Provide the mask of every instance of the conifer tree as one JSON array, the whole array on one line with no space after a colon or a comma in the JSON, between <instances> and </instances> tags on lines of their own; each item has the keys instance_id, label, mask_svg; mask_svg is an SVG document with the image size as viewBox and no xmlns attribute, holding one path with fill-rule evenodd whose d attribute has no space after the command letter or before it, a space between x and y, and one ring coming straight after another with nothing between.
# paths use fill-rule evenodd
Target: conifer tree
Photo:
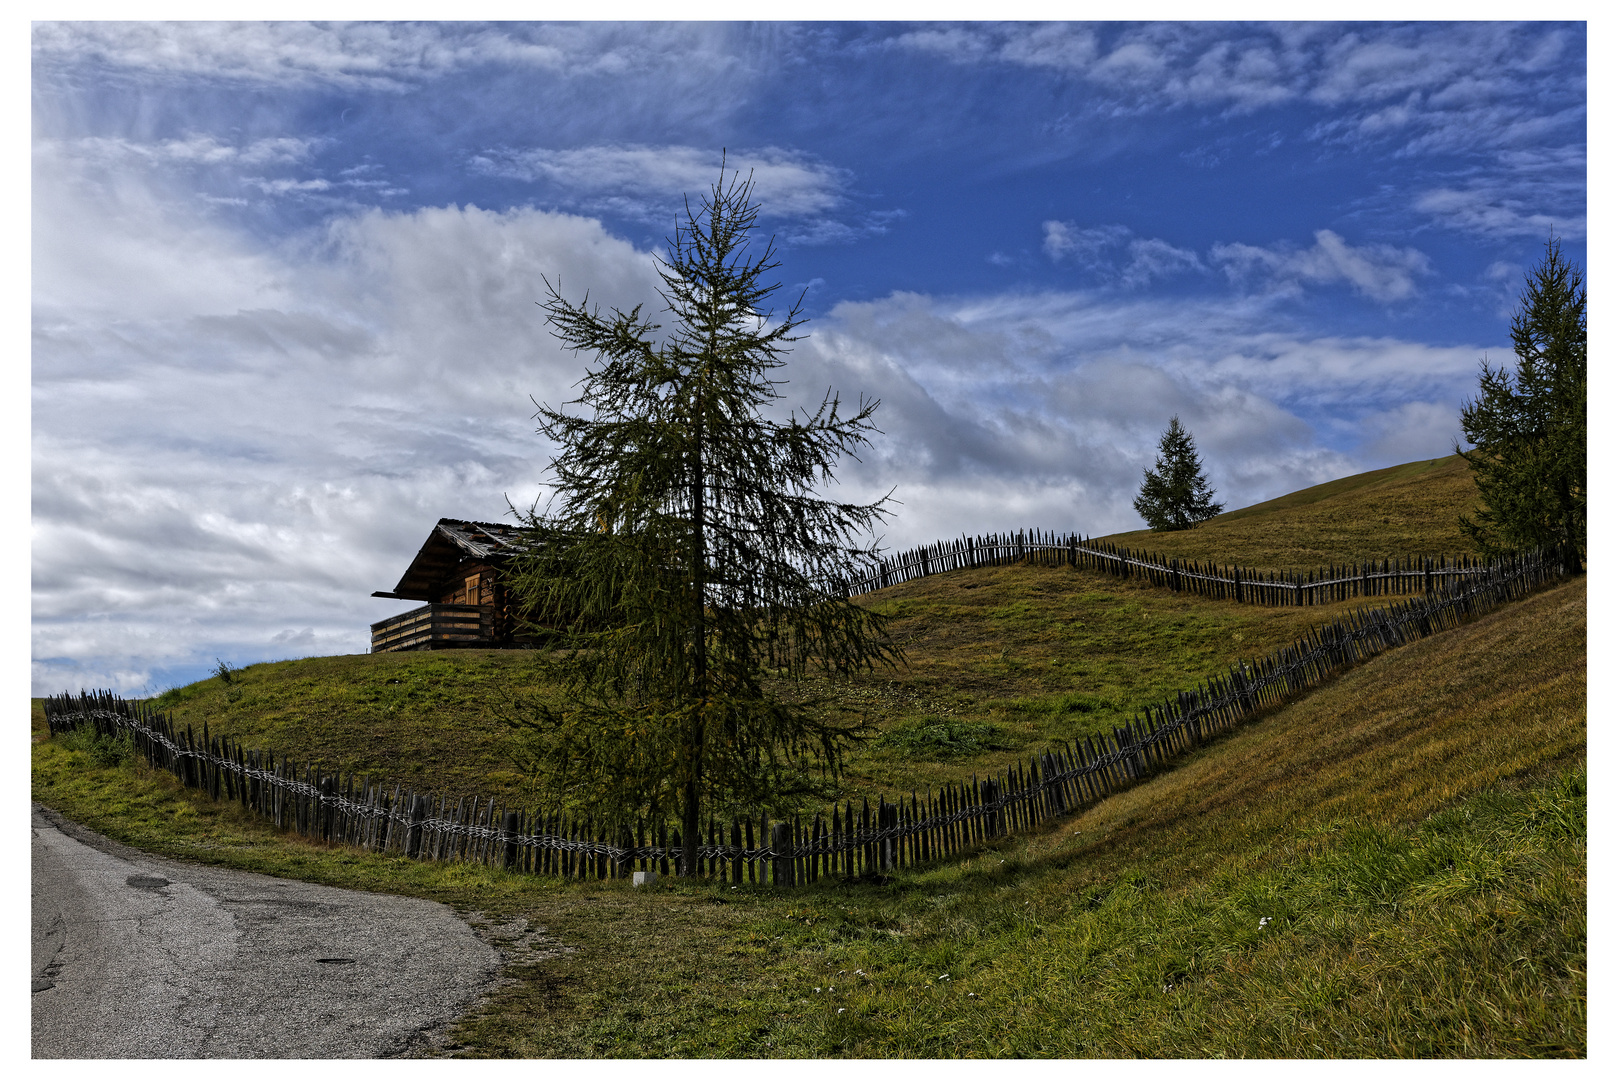
<instances>
[{"instance_id":1,"label":"conifer tree","mask_svg":"<svg viewBox=\"0 0 1618 1080\"><path fill-rule=\"evenodd\" d=\"M1191 435L1181 424L1176 414L1161 439L1154 469L1146 469L1141 491L1132 505L1154 531L1167 531L1189 529L1219 514L1224 505L1212 502L1214 491L1210 489Z\"/></svg>"},{"instance_id":2,"label":"conifer tree","mask_svg":"<svg viewBox=\"0 0 1618 1080\"><path fill-rule=\"evenodd\" d=\"M1481 364L1479 396L1462 407L1461 427L1473 450L1454 449L1469 463L1479 491L1480 509L1460 519L1461 528L1485 554L1541 547L1556 548L1568 573L1579 573L1586 544L1586 449L1587 427L1586 290L1582 273L1562 256L1559 241L1548 241L1544 259L1529 275L1510 329L1517 359L1515 373Z\"/></svg>"},{"instance_id":3,"label":"conifer tree","mask_svg":"<svg viewBox=\"0 0 1618 1080\"><path fill-rule=\"evenodd\" d=\"M782 698L779 679L817 670L840 676L900 660L879 615L851 601L844 584L878 557L868 533L889 514L884 504L841 503L820 496L838 460L867 444L877 401L863 401L851 413L829 392L816 412L777 420L765 413L778 396L776 374L802 317L798 306L776 320L765 306L778 285L764 280L775 267L773 241L749 251L759 207L752 202L752 180L721 179L677 229L659 266L662 299L672 323L666 330L641 314L571 303L548 280L544 307L553 333L568 349L594 356L572 410L540 406L541 431L561 447L551 465L554 493L548 509L520 514L536 541L513 580L530 625L551 635L553 670L570 699L564 704L529 703L514 722L526 732L525 763L538 784L605 819L677 810L682 832L681 873L693 873L705 814L756 810L810 792L860 734L860 722Z\"/></svg>"}]
</instances>

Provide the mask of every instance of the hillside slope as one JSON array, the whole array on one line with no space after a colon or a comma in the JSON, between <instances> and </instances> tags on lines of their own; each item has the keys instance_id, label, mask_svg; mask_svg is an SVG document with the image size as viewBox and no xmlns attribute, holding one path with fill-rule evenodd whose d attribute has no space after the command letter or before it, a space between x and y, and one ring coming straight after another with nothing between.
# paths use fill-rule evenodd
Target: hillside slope
<instances>
[{"instance_id":1,"label":"hillside slope","mask_svg":"<svg viewBox=\"0 0 1618 1080\"><path fill-rule=\"evenodd\" d=\"M1209 560L1267 570L1302 571L1329 565L1414 555L1458 555L1471 550L1456 521L1476 507L1476 489L1465 461L1453 455L1346 477L1223 514L1194 529L1175 532L1132 531L1101 538L1113 543L1186 559Z\"/></svg>"},{"instance_id":2,"label":"hillside slope","mask_svg":"<svg viewBox=\"0 0 1618 1080\"><path fill-rule=\"evenodd\" d=\"M891 619L891 633L907 654L908 665L841 683L776 684L782 696L822 700L828 708L850 708L870 722L872 739L851 755L842 780L827 784L810 810L833 798L889 797L1014 764L1045 745L1111 731L1144 708L1279 647L1361 601L1302 608L1265 608L1171 592L1142 583L1064 567L1011 566L950 572L915 580L859 598ZM225 680L217 676L161 695L157 703L182 723L237 737L250 746L455 797L472 794L528 802L506 718L520 711L521 699L555 697L533 653L467 650L324 657L253 665ZM1473 484L1457 459L1418 463L1342 479L1232 513L1191 532L1131 536L1150 549L1177 544L1187 556L1274 566L1287 554L1323 560L1339 546L1389 534L1390 526L1364 530L1354 523L1372 511L1402 523L1396 536L1431 539L1452 528L1460 493Z\"/></svg>"},{"instance_id":3,"label":"hillside slope","mask_svg":"<svg viewBox=\"0 0 1618 1080\"><path fill-rule=\"evenodd\" d=\"M182 857L448 901L486 928L544 926L544 947L509 970L512 981L458 1028L459 1052L479 1056L1558 1057L1586 1054L1585 581L1578 579L1378 658L1198 752L1173 769L1039 832L876 884L828 882L793 890L668 882L636 891L615 883L566 884L462 864L417 863L306 843L131 764L112 766L54 740L34 744L34 798L124 842Z\"/></svg>"}]
</instances>

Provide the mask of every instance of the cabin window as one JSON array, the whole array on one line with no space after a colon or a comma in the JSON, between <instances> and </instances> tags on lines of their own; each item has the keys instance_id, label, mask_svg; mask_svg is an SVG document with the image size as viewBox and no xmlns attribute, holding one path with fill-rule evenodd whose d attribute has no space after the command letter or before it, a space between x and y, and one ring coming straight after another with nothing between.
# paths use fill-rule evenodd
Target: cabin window
<instances>
[{"instance_id":1,"label":"cabin window","mask_svg":"<svg viewBox=\"0 0 1618 1080\"><path fill-rule=\"evenodd\" d=\"M465 579L465 590L463 603L475 605L481 603L480 588L481 574L472 574Z\"/></svg>"}]
</instances>

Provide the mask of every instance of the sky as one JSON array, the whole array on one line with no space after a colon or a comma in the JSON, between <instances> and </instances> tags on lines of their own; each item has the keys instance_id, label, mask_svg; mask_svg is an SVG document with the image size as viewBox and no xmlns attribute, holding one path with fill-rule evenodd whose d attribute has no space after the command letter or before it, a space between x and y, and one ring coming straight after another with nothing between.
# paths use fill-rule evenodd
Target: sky
<instances>
[{"instance_id":1,"label":"sky","mask_svg":"<svg viewBox=\"0 0 1618 1080\"><path fill-rule=\"evenodd\" d=\"M1584 24L902 23L37 23L31 29L31 525L33 693L100 687L138 695L194 681L216 665L366 651L369 625L412 605L369 596L392 588L439 517L500 521L543 496L553 447L535 432L535 404L569 401L590 359L558 348L538 307L548 278L570 299L658 311L655 266L686 200L704 195L725 161L755 178L762 233L778 246L781 310L800 297L808 320L786 366L781 410L816 404L827 391L880 399L874 444L839 469L836 497L897 500L882 543L894 550L960 535L1031 527L1096 535L1143 527L1130 505L1172 415L1192 432L1219 500L1234 509L1344 475L1450 453L1481 361L1510 361L1509 321L1524 280L1554 234L1574 263L1586 264L1586 34Z\"/></svg>"}]
</instances>

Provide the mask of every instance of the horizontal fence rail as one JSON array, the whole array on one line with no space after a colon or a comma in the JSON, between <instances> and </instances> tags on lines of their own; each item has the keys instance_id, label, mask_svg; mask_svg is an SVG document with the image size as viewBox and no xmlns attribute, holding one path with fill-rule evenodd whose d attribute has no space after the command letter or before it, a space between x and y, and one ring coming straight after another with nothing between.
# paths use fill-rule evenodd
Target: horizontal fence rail
<instances>
[{"instance_id":1,"label":"horizontal fence rail","mask_svg":"<svg viewBox=\"0 0 1618 1080\"><path fill-rule=\"evenodd\" d=\"M1078 809L1149 775L1209 739L1348 668L1397 645L1438 632L1525 594L1561 576L1561 561L1544 552L1498 560L1469 571L1440 593L1346 614L1309 632L1293 644L1143 711L1110 735L1054 747L1003 773L899 800L834 806L812 818L710 820L698 845L694 873L723 881L793 885L825 877L866 878L955 855ZM299 835L413 858L464 860L538 874L614 879L638 870L678 871L683 848L679 832L663 822L640 822L611 831L569 814L504 808L489 800L423 795L249 749L204 727L200 737L144 704L101 692L47 698L44 710L53 736L89 725L102 735L129 735L144 760L218 799L229 799Z\"/></svg>"},{"instance_id":2,"label":"horizontal fence rail","mask_svg":"<svg viewBox=\"0 0 1618 1080\"><path fill-rule=\"evenodd\" d=\"M1437 593L1461 581L1487 575L1489 564L1469 557L1410 557L1320 568L1314 571L1293 573L1255 570L1238 566L1172 558L1066 534L1022 529L1014 533L960 538L915 548L878 561L874 568L846 583L849 596L865 594L918 578L955 570L1027 563L1088 569L1123 577L1141 577L1155 585L1204 596L1278 606L1308 606L1361 597Z\"/></svg>"}]
</instances>

